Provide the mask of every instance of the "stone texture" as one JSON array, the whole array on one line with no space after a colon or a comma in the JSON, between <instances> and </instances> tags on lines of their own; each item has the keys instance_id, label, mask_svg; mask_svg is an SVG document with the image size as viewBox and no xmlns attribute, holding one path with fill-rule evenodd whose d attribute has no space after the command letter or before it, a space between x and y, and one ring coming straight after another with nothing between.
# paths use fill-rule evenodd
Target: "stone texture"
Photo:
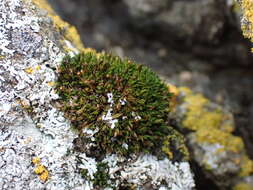
<instances>
[{"instance_id":1,"label":"stone texture","mask_svg":"<svg viewBox=\"0 0 253 190\"><path fill-rule=\"evenodd\" d=\"M73 142L78 135L71 127L71 123L64 118L64 114L54 107L55 101L59 98L54 89L59 64L65 55L73 55L83 48L75 28L64 22L55 14L44 0L5 0L0 2L0 10L1 14L0 21L0 66L1 70L0 85L0 189L5 190L31 189L36 190L66 190L97 189L93 186L92 177L98 167L95 158L87 157L85 153L75 151ZM192 173L188 162L172 162L166 158L159 160L151 155L135 155L131 158L119 158L111 159L110 176L109 180L114 185L115 189L119 189L121 184L126 181L130 183L137 181L137 187L143 189L147 179L152 179L152 188L168 189L169 188L190 190L195 186ZM81 169L87 169L90 175L86 177L81 175ZM109 163L111 154L102 161ZM139 180L135 175L138 171L142 172ZM164 180L168 183L163 184Z\"/></svg>"}]
</instances>

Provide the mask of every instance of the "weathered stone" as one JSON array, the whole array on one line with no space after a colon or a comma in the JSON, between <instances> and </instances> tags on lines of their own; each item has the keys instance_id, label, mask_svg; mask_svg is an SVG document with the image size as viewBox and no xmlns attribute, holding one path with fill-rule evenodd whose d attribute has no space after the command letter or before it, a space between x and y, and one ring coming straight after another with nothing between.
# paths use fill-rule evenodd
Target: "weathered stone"
<instances>
[{"instance_id":1,"label":"weathered stone","mask_svg":"<svg viewBox=\"0 0 253 190\"><path fill-rule=\"evenodd\" d=\"M119 156L114 154L103 157L100 163L93 157L88 157L84 152L76 151L73 143L78 134L71 128L71 124L55 106L55 101L60 97L56 93L54 87L58 71L58 67L65 55L72 55L84 49L75 28L64 22L53 11L44 0L5 0L0 2L0 22L0 66L1 70L0 83L0 156L0 189L6 190L31 189L64 190L71 189L76 190L83 189L87 190L96 188L92 180L101 174L97 171L107 164L107 178L103 178L109 185L113 185L115 189L119 189L123 181L135 187L143 188L145 182L151 182L153 189L164 189L173 188L190 190L194 188L194 182L188 161L173 162L167 158L160 160L155 156L148 154L132 155L128 158Z\"/></svg>"}]
</instances>

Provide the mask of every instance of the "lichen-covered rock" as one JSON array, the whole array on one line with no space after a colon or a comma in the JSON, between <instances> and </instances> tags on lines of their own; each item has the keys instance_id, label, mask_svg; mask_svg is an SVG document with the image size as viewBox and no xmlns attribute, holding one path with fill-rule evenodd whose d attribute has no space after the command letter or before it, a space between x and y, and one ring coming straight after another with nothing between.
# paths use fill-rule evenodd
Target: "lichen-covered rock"
<instances>
[{"instance_id":1,"label":"lichen-covered rock","mask_svg":"<svg viewBox=\"0 0 253 190\"><path fill-rule=\"evenodd\" d=\"M83 48L75 29L61 20L43 0L2 0L0 4L1 15L0 20L0 74L0 151L0 189L7 190L27 189L65 190L69 189L78 190L96 189L100 187L107 189L175 189L190 190L194 188L193 176L187 161L173 161L166 157L159 158L149 153L132 154L127 157L111 153L99 158L86 155L86 151L77 151L74 143L79 134L76 130L72 128L71 122L64 117L64 113L59 110L55 104L60 97L55 90L55 84L59 70L59 66L64 56L68 54L72 56ZM168 142L177 141L173 138L166 141L163 150L167 150L170 146Z\"/></svg>"},{"instance_id":2,"label":"lichen-covered rock","mask_svg":"<svg viewBox=\"0 0 253 190\"><path fill-rule=\"evenodd\" d=\"M242 7L243 15L241 22L243 33L244 36L249 39L253 42L253 1L251 0L237 0L241 6Z\"/></svg>"},{"instance_id":3,"label":"lichen-covered rock","mask_svg":"<svg viewBox=\"0 0 253 190\"><path fill-rule=\"evenodd\" d=\"M233 135L234 128L234 120L232 114L215 104L211 102L202 95L192 92L189 88L180 87L178 96L180 104L177 107L177 119L181 117L181 123L183 128L190 130L187 137L193 158L201 167L203 167L207 174L220 188L225 189L234 187L234 186L238 188L238 183L241 182L249 183L248 186L252 183L253 169L253 161L249 159L245 150L243 142L240 137Z\"/></svg>"}]
</instances>

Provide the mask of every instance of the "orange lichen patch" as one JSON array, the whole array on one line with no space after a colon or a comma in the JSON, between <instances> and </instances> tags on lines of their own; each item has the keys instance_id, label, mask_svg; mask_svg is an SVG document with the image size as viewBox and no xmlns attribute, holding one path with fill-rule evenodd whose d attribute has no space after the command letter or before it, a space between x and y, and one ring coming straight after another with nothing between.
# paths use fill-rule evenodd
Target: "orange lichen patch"
<instances>
[{"instance_id":1,"label":"orange lichen patch","mask_svg":"<svg viewBox=\"0 0 253 190\"><path fill-rule=\"evenodd\" d=\"M34 172L38 175L39 175L40 180L44 182L46 182L47 181L49 177L49 173L45 166L41 164L40 159L41 158L35 157L32 160L32 162L35 166Z\"/></svg>"},{"instance_id":2,"label":"orange lichen patch","mask_svg":"<svg viewBox=\"0 0 253 190\"><path fill-rule=\"evenodd\" d=\"M77 49L81 50L84 48L79 35L75 27L62 20L54 11L50 5L48 4L47 0L32 0L32 1L37 7L45 10L48 12L48 16L52 18L54 25L64 34L65 38L75 45L77 48Z\"/></svg>"},{"instance_id":3,"label":"orange lichen patch","mask_svg":"<svg viewBox=\"0 0 253 190\"><path fill-rule=\"evenodd\" d=\"M36 71L38 71L42 68L38 65L36 66L33 68L34 67L29 67L24 70L25 72L29 74L32 74Z\"/></svg>"},{"instance_id":4,"label":"orange lichen patch","mask_svg":"<svg viewBox=\"0 0 253 190\"><path fill-rule=\"evenodd\" d=\"M33 74L34 73L34 69L30 67L28 69L27 67L24 71L29 74Z\"/></svg>"},{"instance_id":5,"label":"orange lichen patch","mask_svg":"<svg viewBox=\"0 0 253 190\"><path fill-rule=\"evenodd\" d=\"M249 184L245 183L240 183L236 185L235 186L233 189L234 190L253 190L253 186Z\"/></svg>"},{"instance_id":6,"label":"orange lichen patch","mask_svg":"<svg viewBox=\"0 0 253 190\"><path fill-rule=\"evenodd\" d=\"M240 166L241 164L241 170L239 175L242 177L248 176L252 174L253 174L253 161L248 158L249 157L245 155L241 161Z\"/></svg>"},{"instance_id":7,"label":"orange lichen patch","mask_svg":"<svg viewBox=\"0 0 253 190\"><path fill-rule=\"evenodd\" d=\"M177 87L171 84L168 84L168 86L170 93L172 93L176 96L180 95L179 94L179 91Z\"/></svg>"},{"instance_id":8,"label":"orange lichen patch","mask_svg":"<svg viewBox=\"0 0 253 190\"><path fill-rule=\"evenodd\" d=\"M32 159L32 163L35 165L39 164L40 162L40 158L39 157L35 157Z\"/></svg>"},{"instance_id":9,"label":"orange lichen patch","mask_svg":"<svg viewBox=\"0 0 253 190\"><path fill-rule=\"evenodd\" d=\"M54 81L49 81L51 82L47 82L48 85L52 87L53 85L54 87L55 83Z\"/></svg>"},{"instance_id":10,"label":"orange lichen patch","mask_svg":"<svg viewBox=\"0 0 253 190\"><path fill-rule=\"evenodd\" d=\"M169 92L173 94L173 95L170 101L170 109L174 110L176 106L177 102L177 96L179 95L179 91L178 91L177 87L171 84L167 84L169 91Z\"/></svg>"}]
</instances>

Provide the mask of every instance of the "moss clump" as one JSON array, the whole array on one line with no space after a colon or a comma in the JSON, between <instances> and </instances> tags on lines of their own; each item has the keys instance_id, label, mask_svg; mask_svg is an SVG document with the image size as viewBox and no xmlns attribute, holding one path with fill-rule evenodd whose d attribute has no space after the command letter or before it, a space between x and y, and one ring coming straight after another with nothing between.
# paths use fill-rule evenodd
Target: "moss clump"
<instances>
[{"instance_id":1,"label":"moss clump","mask_svg":"<svg viewBox=\"0 0 253 190\"><path fill-rule=\"evenodd\" d=\"M94 178L93 182L95 186L102 187L108 187L111 185L109 184L108 183L108 179L110 179L109 172L109 167L107 163L99 162L97 165L97 172L94 174Z\"/></svg>"},{"instance_id":2,"label":"moss clump","mask_svg":"<svg viewBox=\"0 0 253 190\"><path fill-rule=\"evenodd\" d=\"M163 142L167 136L176 134L173 128L168 126L169 103L172 95L165 84L151 70L144 66L136 64L126 59L123 60L116 56L103 53L99 54L93 51L89 51L72 57L66 56L59 68L59 74L56 89L60 96L60 109L64 112L66 117L71 121L73 126L80 131L80 137L86 137L85 129L92 133L93 142L104 152L112 152L125 155L130 153L143 151L151 152L157 147L161 147Z\"/></svg>"},{"instance_id":3,"label":"moss clump","mask_svg":"<svg viewBox=\"0 0 253 190\"><path fill-rule=\"evenodd\" d=\"M102 162L98 162L96 166L97 170L94 174L93 178L92 179L90 175L89 177L88 170L86 169L82 169L81 168L80 173L82 177L91 181L92 181L94 186L100 188L112 187L112 184L108 183L110 182L109 167L107 163Z\"/></svg>"}]
</instances>

